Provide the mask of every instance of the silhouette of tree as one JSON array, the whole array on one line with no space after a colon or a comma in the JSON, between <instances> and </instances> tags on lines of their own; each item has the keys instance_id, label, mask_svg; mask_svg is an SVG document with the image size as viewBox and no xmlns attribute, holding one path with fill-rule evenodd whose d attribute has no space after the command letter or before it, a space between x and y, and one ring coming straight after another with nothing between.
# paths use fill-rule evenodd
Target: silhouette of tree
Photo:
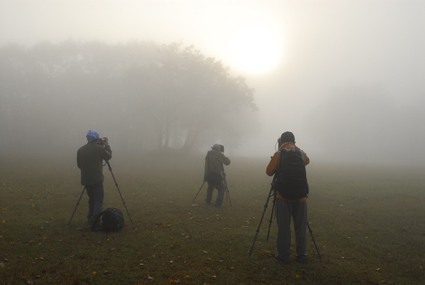
<instances>
[{"instance_id":1,"label":"silhouette of tree","mask_svg":"<svg viewBox=\"0 0 425 285\"><path fill-rule=\"evenodd\" d=\"M114 141L114 145L126 150L147 151L160 148L192 148L211 144L211 140L231 141L235 146L245 133L240 125L241 117L248 118L256 108L253 96L254 90L248 86L243 78L232 76L227 68L219 61L205 56L193 47L183 47L181 43L162 45L151 42L132 42L120 45L110 45L99 42L84 42L68 41L57 44L43 42L30 48L14 45L0 46L0 131L3 135L13 132L14 136L0 136L0 152L28 147L27 141L30 136L32 145L40 151L62 151L64 146L80 145L86 131L93 128Z\"/></svg>"}]
</instances>

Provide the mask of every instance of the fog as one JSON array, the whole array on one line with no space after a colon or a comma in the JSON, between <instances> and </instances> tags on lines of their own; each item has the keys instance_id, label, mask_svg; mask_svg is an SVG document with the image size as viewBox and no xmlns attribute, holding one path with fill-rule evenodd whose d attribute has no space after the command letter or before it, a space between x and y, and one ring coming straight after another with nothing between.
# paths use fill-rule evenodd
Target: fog
<instances>
[{"instance_id":1,"label":"fog","mask_svg":"<svg viewBox=\"0 0 425 285\"><path fill-rule=\"evenodd\" d=\"M223 116L211 127L211 119L204 123L214 130L198 138L197 149L206 150L216 142L225 144L227 154L234 155L267 157L273 154L277 138L286 130L294 132L298 146L306 151L312 161L333 161L425 165L420 149L425 143L423 128L425 113L421 110L425 102L423 81L425 61L425 39L421 32L425 25L423 1L361 0L287 1L187 0L99 1L66 0L60 1L12 1L2 0L0 12L0 48L12 44L10 49L31 49L43 43L47 46L68 43L81 44L97 42L128 52L129 43L136 42L155 45L181 43L181 47L193 46L202 54L229 68L231 78L244 77L247 87L255 89L252 102L259 108L242 108L240 112ZM116 98L107 98L111 109L107 111L98 110L88 117L89 110L95 110L102 92L112 91L106 86L101 87L94 81L86 84L93 87L93 94L77 92L81 87L63 79L56 89L30 96L30 89L22 89L23 82L11 82L3 71L0 75L0 85L2 112L0 153L20 151L12 137L21 139L30 131L32 143L29 151L46 150L46 138L50 144L64 146L71 152L85 143L85 133L92 128L109 137L115 155L128 150L125 146L125 141L143 141L143 145L148 145L150 141L135 134L129 126L143 126L147 130L153 123L139 114L156 113L156 109L146 110L144 99L131 97L133 93L115 89ZM230 53L237 32L245 28L260 27L272 34L279 52L268 69L250 69L235 61L235 54ZM118 56L112 53L104 58L103 76L108 79L115 70L106 61L114 62ZM22 112L26 114L32 130L26 129L24 121L7 121ZM18 101L14 102L16 96L32 98L26 104L35 106L31 113ZM266 61L267 50L261 50L251 56L252 60ZM188 104L178 113L192 114L193 105ZM236 46L240 54L251 46L248 42L245 46ZM182 146L179 135L170 146ZM72 106L72 112L62 113L64 106ZM150 59L155 57L147 52L139 58ZM44 85L36 78L31 78L32 84ZM55 142L55 135L67 139ZM125 120L128 133L120 126ZM140 88L147 88L138 80ZM113 135L118 128L121 135ZM59 62L62 58L52 54ZM192 102L197 94L191 94ZM121 109L112 111L118 105Z\"/></svg>"}]
</instances>

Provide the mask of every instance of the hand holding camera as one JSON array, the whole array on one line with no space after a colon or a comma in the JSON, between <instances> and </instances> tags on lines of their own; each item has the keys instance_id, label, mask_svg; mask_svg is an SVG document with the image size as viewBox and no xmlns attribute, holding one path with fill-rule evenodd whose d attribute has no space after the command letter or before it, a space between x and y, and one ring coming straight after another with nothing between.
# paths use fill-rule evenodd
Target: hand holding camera
<instances>
[{"instance_id":1,"label":"hand holding camera","mask_svg":"<svg viewBox=\"0 0 425 285\"><path fill-rule=\"evenodd\" d=\"M98 143L99 144L103 146L109 146L108 139L107 137L101 137L103 138L99 138Z\"/></svg>"}]
</instances>

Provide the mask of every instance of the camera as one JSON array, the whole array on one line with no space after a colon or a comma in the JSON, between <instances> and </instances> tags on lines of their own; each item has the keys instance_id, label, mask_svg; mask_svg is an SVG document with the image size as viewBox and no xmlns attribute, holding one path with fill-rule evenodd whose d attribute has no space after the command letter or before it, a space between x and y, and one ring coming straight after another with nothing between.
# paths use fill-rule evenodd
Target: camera
<instances>
[{"instance_id":1,"label":"camera","mask_svg":"<svg viewBox=\"0 0 425 285\"><path fill-rule=\"evenodd\" d=\"M101 137L103 138L99 138L98 143L98 144L103 146L105 143L106 142L108 141L107 137Z\"/></svg>"}]
</instances>

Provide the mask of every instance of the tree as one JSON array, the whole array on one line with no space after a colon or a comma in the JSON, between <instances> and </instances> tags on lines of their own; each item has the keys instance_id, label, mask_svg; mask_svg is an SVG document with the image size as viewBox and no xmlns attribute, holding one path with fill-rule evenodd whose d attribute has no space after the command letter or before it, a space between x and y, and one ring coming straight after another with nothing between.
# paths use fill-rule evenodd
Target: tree
<instances>
[{"instance_id":1,"label":"tree","mask_svg":"<svg viewBox=\"0 0 425 285\"><path fill-rule=\"evenodd\" d=\"M161 45L151 42L131 42L124 45L109 45L99 42L85 42L67 41L56 45L44 42L30 48L11 45L0 47L0 141L0 152L25 149L29 137L32 143L28 151L62 152L64 148L72 150L84 140L84 134L91 128L110 138L114 145L123 150L145 152L160 148L185 148L189 149L211 144L211 140L232 141L235 145L244 134L238 120L241 115L249 117L256 108L253 98L253 89L249 88L242 77L233 77L220 61L206 57L192 47L184 47L179 43Z\"/></svg>"},{"instance_id":2,"label":"tree","mask_svg":"<svg viewBox=\"0 0 425 285\"><path fill-rule=\"evenodd\" d=\"M248 86L242 77L234 77L230 75L229 69L224 67L222 63L212 58L207 58L192 46L184 48L178 43L160 46L157 57L148 65L139 66L129 71L128 75L131 97L142 96L144 109L153 122L156 130L156 147L169 148L171 144L175 147L192 148L202 143L199 139L203 135L205 140L219 139L236 133L238 127L233 124L232 118L236 116L242 108L248 108L253 111L257 109L253 101L254 90Z\"/></svg>"}]
</instances>

